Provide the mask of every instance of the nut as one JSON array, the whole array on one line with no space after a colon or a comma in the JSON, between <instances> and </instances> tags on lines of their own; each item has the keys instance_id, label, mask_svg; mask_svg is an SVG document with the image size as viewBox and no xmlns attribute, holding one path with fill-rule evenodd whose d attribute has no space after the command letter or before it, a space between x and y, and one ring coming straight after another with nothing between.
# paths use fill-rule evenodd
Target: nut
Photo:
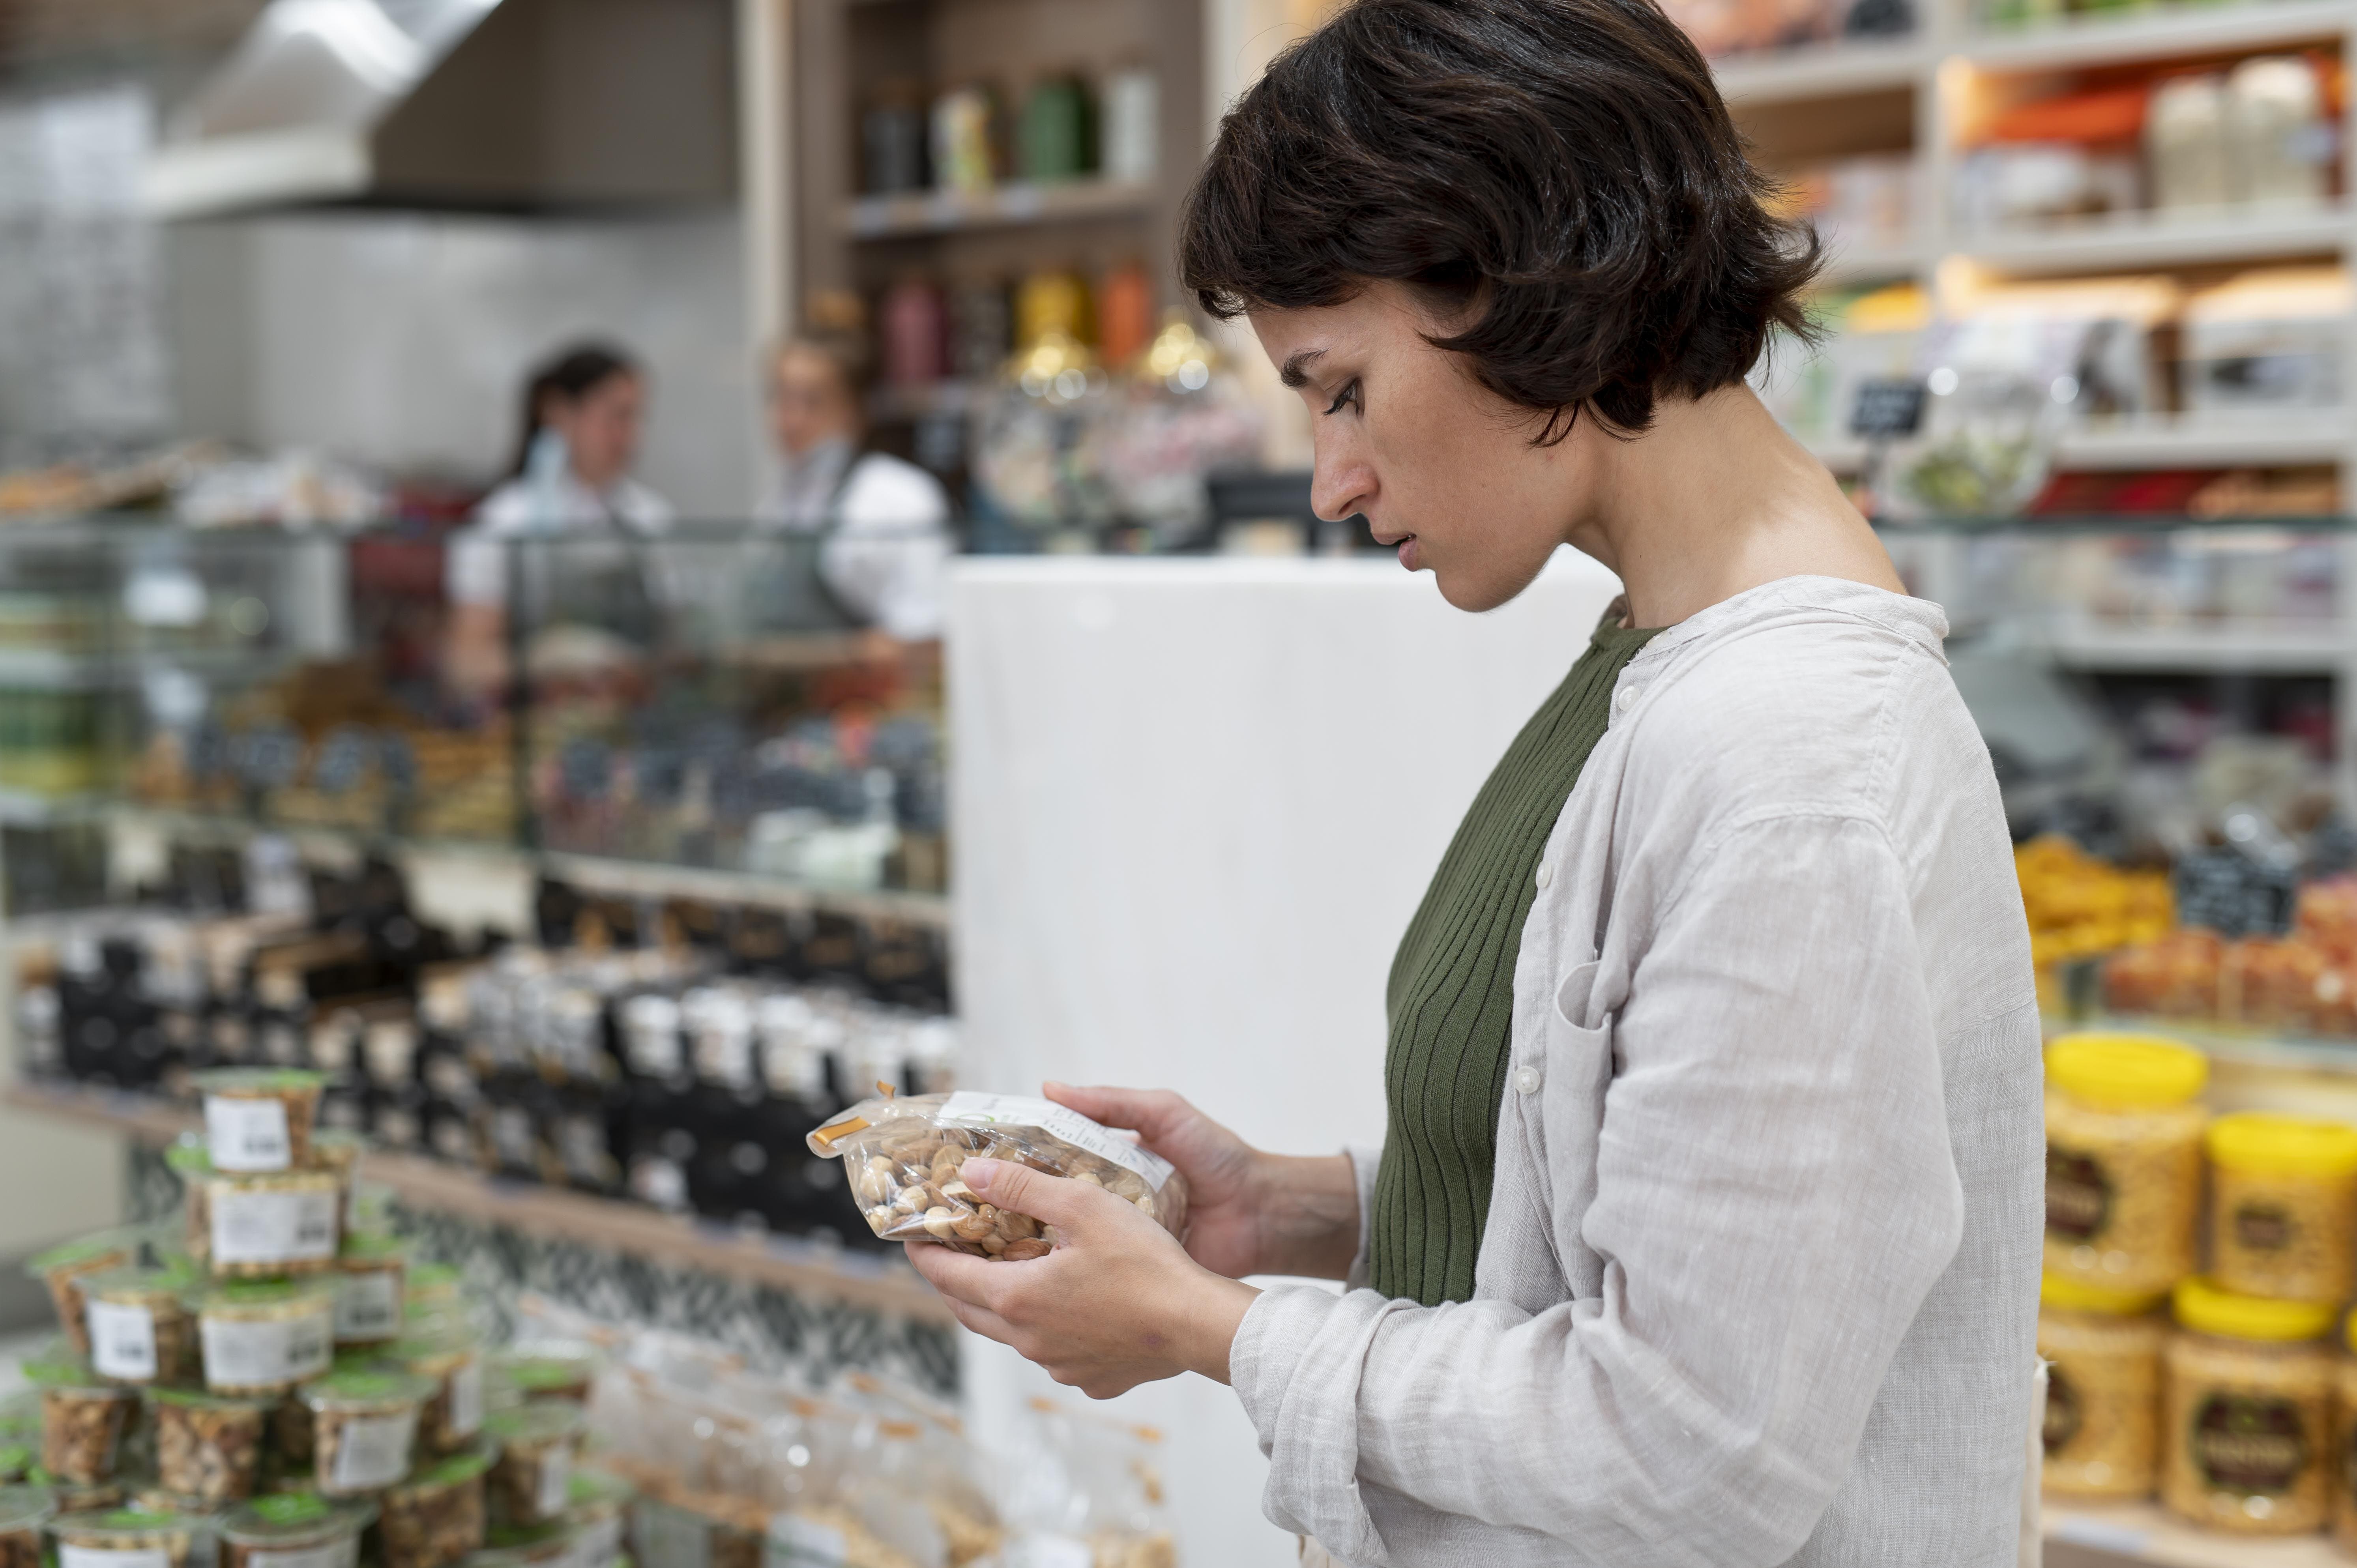
<instances>
[{"instance_id":1,"label":"nut","mask_svg":"<svg viewBox=\"0 0 2357 1568\"><path fill-rule=\"evenodd\" d=\"M268 1406L259 1402L167 1396L151 1402L155 1418L157 1477L163 1489L183 1498L217 1505L250 1498L254 1492Z\"/></svg>"},{"instance_id":2,"label":"nut","mask_svg":"<svg viewBox=\"0 0 2357 1568\"><path fill-rule=\"evenodd\" d=\"M511 1525L539 1525L561 1519L569 1504L573 1461L584 1424L581 1411L568 1403L540 1403L500 1412L485 1423L487 1431L500 1447L489 1477L490 1501L500 1518Z\"/></svg>"},{"instance_id":3,"label":"nut","mask_svg":"<svg viewBox=\"0 0 2357 1568\"><path fill-rule=\"evenodd\" d=\"M0 1568L43 1568L40 1546L41 1533L38 1528L0 1531Z\"/></svg>"},{"instance_id":4,"label":"nut","mask_svg":"<svg viewBox=\"0 0 2357 1568\"><path fill-rule=\"evenodd\" d=\"M131 1251L107 1235L66 1244L32 1259L27 1269L41 1275L49 1293L59 1324L79 1355L87 1356L91 1350L86 1324L86 1305L81 1282L92 1275L119 1268L131 1262Z\"/></svg>"},{"instance_id":5,"label":"nut","mask_svg":"<svg viewBox=\"0 0 2357 1568\"><path fill-rule=\"evenodd\" d=\"M313 1480L317 1492L329 1497L372 1493L398 1484L409 1476L420 1408L434 1387L428 1380L404 1373L354 1368L338 1371L305 1388L303 1396L315 1412Z\"/></svg>"},{"instance_id":6,"label":"nut","mask_svg":"<svg viewBox=\"0 0 2357 1568\"><path fill-rule=\"evenodd\" d=\"M49 1386L43 1389L43 1466L56 1478L74 1485L96 1485L113 1477L117 1455L134 1402L124 1391L104 1387Z\"/></svg>"},{"instance_id":7,"label":"nut","mask_svg":"<svg viewBox=\"0 0 2357 1568\"><path fill-rule=\"evenodd\" d=\"M447 1461L382 1495L379 1530L384 1568L444 1568L481 1548L486 1535L485 1456L465 1455Z\"/></svg>"}]
</instances>

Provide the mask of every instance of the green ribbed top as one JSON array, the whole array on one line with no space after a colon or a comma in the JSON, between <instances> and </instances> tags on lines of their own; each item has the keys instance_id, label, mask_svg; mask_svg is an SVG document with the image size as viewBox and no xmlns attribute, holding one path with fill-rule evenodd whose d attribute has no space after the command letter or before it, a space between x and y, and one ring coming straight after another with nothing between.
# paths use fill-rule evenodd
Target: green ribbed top
<instances>
[{"instance_id":1,"label":"green ribbed top","mask_svg":"<svg viewBox=\"0 0 2357 1568\"><path fill-rule=\"evenodd\" d=\"M1590 646L1510 745L1460 823L1397 950L1386 990L1389 1026L1385 1079L1389 1127L1377 1177L1372 1228L1372 1284L1387 1296L1426 1304L1469 1300L1493 1176L1497 1122L1509 1066L1513 971L1523 925L1535 895L1534 874L1544 844L1587 759L1608 725L1610 697L1620 671L1655 632L1615 625L1616 607L1592 636Z\"/></svg>"}]
</instances>

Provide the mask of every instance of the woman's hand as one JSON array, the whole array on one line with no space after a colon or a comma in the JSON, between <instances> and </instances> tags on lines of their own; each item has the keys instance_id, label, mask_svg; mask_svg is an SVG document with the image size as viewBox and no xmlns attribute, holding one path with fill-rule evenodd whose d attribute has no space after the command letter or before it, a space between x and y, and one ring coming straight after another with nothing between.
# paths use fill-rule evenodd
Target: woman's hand
<instances>
[{"instance_id":1,"label":"woman's hand","mask_svg":"<svg viewBox=\"0 0 2357 1568\"><path fill-rule=\"evenodd\" d=\"M1300 1158L1258 1152L1173 1091L1077 1087L1050 1082L1042 1086L1046 1096L1106 1126L1135 1132L1144 1146L1170 1162L1189 1181L1189 1215L1185 1251L1207 1269L1232 1279L1257 1273L1338 1279L1345 1276L1357 1249L1359 1219L1356 1179L1348 1155Z\"/></svg>"},{"instance_id":2,"label":"woman's hand","mask_svg":"<svg viewBox=\"0 0 2357 1568\"><path fill-rule=\"evenodd\" d=\"M959 1173L974 1193L1054 1228L1056 1247L1049 1256L1019 1262L988 1262L928 1241L907 1244L911 1263L946 1297L963 1325L1044 1367L1056 1380L1100 1400L1189 1369L1227 1382L1230 1346L1257 1291L1215 1273L1196 1262L1149 1216L1101 1187L1052 1176L1010 1162L974 1158Z\"/></svg>"}]
</instances>

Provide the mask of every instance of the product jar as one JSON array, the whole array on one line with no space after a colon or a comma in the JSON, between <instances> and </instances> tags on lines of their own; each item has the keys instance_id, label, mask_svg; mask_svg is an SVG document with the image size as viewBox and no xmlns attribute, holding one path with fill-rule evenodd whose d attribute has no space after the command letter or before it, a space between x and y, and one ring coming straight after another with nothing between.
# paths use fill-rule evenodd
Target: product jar
<instances>
[{"instance_id":1,"label":"product jar","mask_svg":"<svg viewBox=\"0 0 2357 1568\"><path fill-rule=\"evenodd\" d=\"M187 1268L177 1266L147 1267L134 1265L84 1276L79 1284L85 1301L85 1317L92 1368L100 1376L129 1384L173 1384L194 1380L199 1368L195 1322L186 1298L194 1278Z\"/></svg>"},{"instance_id":2,"label":"product jar","mask_svg":"<svg viewBox=\"0 0 2357 1568\"><path fill-rule=\"evenodd\" d=\"M336 1280L335 1337L338 1347L380 1345L398 1339L403 1332L405 1306L404 1281L408 1250L396 1239L383 1234L347 1235L339 1255Z\"/></svg>"},{"instance_id":3,"label":"product jar","mask_svg":"<svg viewBox=\"0 0 2357 1568\"><path fill-rule=\"evenodd\" d=\"M2337 1466L2333 1480L2332 1533L2335 1541L2345 1553L2357 1557L2357 1316L2352 1316L2344 1329L2344 1339L2352 1355L2341 1359L2336 1371L2337 1395L2334 1418L2338 1424Z\"/></svg>"},{"instance_id":4,"label":"product jar","mask_svg":"<svg viewBox=\"0 0 2357 1568\"><path fill-rule=\"evenodd\" d=\"M369 1503L329 1499L307 1491L264 1497L229 1512L218 1523L222 1548L221 1568L357 1568L362 1532L376 1516L377 1509Z\"/></svg>"},{"instance_id":5,"label":"product jar","mask_svg":"<svg viewBox=\"0 0 2357 1568\"><path fill-rule=\"evenodd\" d=\"M2211 1276L2220 1287L2240 1294L2305 1302L2341 1302L2352 1293L2352 1249L2357 1249L2357 1129L2341 1123L2259 1112L2241 1112L2219 1118L2207 1135L2212 1178L2210 1227Z\"/></svg>"},{"instance_id":6,"label":"product jar","mask_svg":"<svg viewBox=\"0 0 2357 1568\"><path fill-rule=\"evenodd\" d=\"M135 1509L60 1514L48 1527L57 1546L57 1568L211 1568L211 1541L205 1519L192 1515Z\"/></svg>"},{"instance_id":7,"label":"product jar","mask_svg":"<svg viewBox=\"0 0 2357 1568\"><path fill-rule=\"evenodd\" d=\"M568 1402L558 1401L523 1405L493 1412L485 1420L485 1432L500 1450L490 1478L491 1499L503 1519L516 1525L544 1525L561 1520L569 1505L572 1463L586 1423L582 1410Z\"/></svg>"},{"instance_id":8,"label":"product jar","mask_svg":"<svg viewBox=\"0 0 2357 1568\"><path fill-rule=\"evenodd\" d=\"M2042 1283L2036 1348L2050 1363L2043 1433L2042 1487L2055 1496L2107 1499L2149 1498L2157 1486L2161 1411L2161 1359L2169 1331L2158 1295L2126 1296L2049 1274Z\"/></svg>"},{"instance_id":9,"label":"product jar","mask_svg":"<svg viewBox=\"0 0 2357 1568\"><path fill-rule=\"evenodd\" d=\"M2085 1033L2061 1036L2047 1051L2047 1219L2043 1256L2047 1274L2130 1295L2160 1294L2193 1271L2201 1193L2201 1139L2208 1114L2197 1100L2207 1079L2207 1058L2177 1042L2144 1036Z\"/></svg>"},{"instance_id":10,"label":"product jar","mask_svg":"<svg viewBox=\"0 0 2357 1568\"><path fill-rule=\"evenodd\" d=\"M36 1255L27 1264L27 1273L42 1279L49 1294L58 1319L77 1354L87 1356L90 1352L86 1324L86 1305L80 1283L86 1276L121 1267L134 1261L134 1248L120 1232L112 1230L71 1240Z\"/></svg>"},{"instance_id":11,"label":"product jar","mask_svg":"<svg viewBox=\"0 0 2357 1568\"><path fill-rule=\"evenodd\" d=\"M42 1547L44 1528L56 1512L56 1496L46 1487L17 1485L0 1487L0 1568L42 1568Z\"/></svg>"},{"instance_id":12,"label":"product jar","mask_svg":"<svg viewBox=\"0 0 2357 1568\"><path fill-rule=\"evenodd\" d=\"M2197 1524L2243 1534L2291 1535L2319 1530L2329 1513L2334 1361L2323 1340L2337 1315L2332 1305L2280 1301L2231 1294L2204 1279L2183 1281L2174 1294L2175 1315L2181 1330L2169 1344L2162 1499L2170 1510Z\"/></svg>"},{"instance_id":13,"label":"product jar","mask_svg":"<svg viewBox=\"0 0 2357 1568\"><path fill-rule=\"evenodd\" d=\"M230 1398L187 1389L151 1389L147 1401L155 1430L157 1484L174 1496L216 1508L253 1496L272 1407L266 1400Z\"/></svg>"},{"instance_id":14,"label":"product jar","mask_svg":"<svg viewBox=\"0 0 2357 1568\"><path fill-rule=\"evenodd\" d=\"M320 1073L294 1069L230 1068L196 1074L192 1081L202 1096L207 1146L213 1166L221 1172L261 1173L302 1168L310 1163L313 1126L325 1079Z\"/></svg>"},{"instance_id":15,"label":"product jar","mask_svg":"<svg viewBox=\"0 0 2357 1568\"><path fill-rule=\"evenodd\" d=\"M443 1456L382 1494L380 1535L384 1568L446 1568L482 1547L486 1530L485 1477L492 1460L489 1451L479 1449Z\"/></svg>"},{"instance_id":16,"label":"product jar","mask_svg":"<svg viewBox=\"0 0 2357 1568\"><path fill-rule=\"evenodd\" d=\"M193 1259L217 1273L233 1276L270 1276L334 1270L340 1240L341 1187L331 1171L296 1170L262 1174L235 1174L208 1169L190 1173L189 1251Z\"/></svg>"},{"instance_id":17,"label":"product jar","mask_svg":"<svg viewBox=\"0 0 2357 1568\"><path fill-rule=\"evenodd\" d=\"M199 1299L199 1337L207 1390L217 1394L251 1396L283 1393L327 1370L331 1364L333 1294L324 1281L233 1281L214 1286Z\"/></svg>"},{"instance_id":18,"label":"product jar","mask_svg":"<svg viewBox=\"0 0 2357 1568\"><path fill-rule=\"evenodd\" d=\"M405 1277L405 1309L414 1312L454 1310L462 1305L464 1296L462 1276L455 1266L444 1262L412 1266Z\"/></svg>"},{"instance_id":19,"label":"product jar","mask_svg":"<svg viewBox=\"0 0 2357 1568\"><path fill-rule=\"evenodd\" d=\"M626 1549L625 1535L630 1508L637 1494L631 1484L606 1471L585 1466L576 1468L571 1478L565 1522L574 1532L573 1561L576 1568L612 1568Z\"/></svg>"},{"instance_id":20,"label":"product jar","mask_svg":"<svg viewBox=\"0 0 2357 1568\"><path fill-rule=\"evenodd\" d=\"M102 1380L76 1362L41 1361L25 1364L24 1375L40 1389L42 1402L42 1468L57 1480L74 1485L97 1485L110 1482L116 1474L118 1457L136 1400L134 1390Z\"/></svg>"},{"instance_id":21,"label":"product jar","mask_svg":"<svg viewBox=\"0 0 2357 1568\"><path fill-rule=\"evenodd\" d=\"M472 1337L453 1326L401 1338L382 1352L384 1360L434 1383L435 1388L420 1417L419 1441L424 1451L430 1454L452 1454L472 1443L484 1425L485 1380L482 1351Z\"/></svg>"},{"instance_id":22,"label":"product jar","mask_svg":"<svg viewBox=\"0 0 2357 1568\"><path fill-rule=\"evenodd\" d=\"M491 1381L501 1396L511 1394L525 1402L560 1401L586 1408L604 1359L593 1348L585 1345L544 1343L500 1353L491 1366Z\"/></svg>"},{"instance_id":23,"label":"product jar","mask_svg":"<svg viewBox=\"0 0 2357 1568\"><path fill-rule=\"evenodd\" d=\"M435 1390L430 1380L395 1370L340 1369L304 1388L301 1396L313 1411L315 1428L313 1475L317 1489L328 1497L377 1492L404 1481L410 1475L421 1407Z\"/></svg>"}]
</instances>

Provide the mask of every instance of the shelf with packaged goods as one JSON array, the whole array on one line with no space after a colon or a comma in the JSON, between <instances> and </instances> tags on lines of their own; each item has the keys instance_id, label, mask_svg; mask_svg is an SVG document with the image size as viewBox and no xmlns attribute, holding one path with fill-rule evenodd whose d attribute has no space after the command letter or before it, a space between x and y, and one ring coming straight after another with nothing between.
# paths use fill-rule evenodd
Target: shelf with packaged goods
<instances>
[{"instance_id":1,"label":"shelf with packaged goods","mask_svg":"<svg viewBox=\"0 0 2357 1568\"><path fill-rule=\"evenodd\" d=\"M2305 630L2248 625L2200 628L2081 627L2051 630L2043 645L2061 667L2083 671L2212 671L2291 674L2330 674L2347 665L2354 650L2346 634L2329 628Z\"/></svg>"},{"instance_id":2,"label":"shelf with packaged goods","mask_svg":"<svg viewBox=\"0 0 2357 1568\"><path fill-rule=\"evenodd\" d=\"M1722 57L1712 64L1722 95L1733 105L1741 106L1846 96L1917 84L1932 60L1932 49L1919 35L1882 39L1857 40L1802 47L1787 50Z\"/></svg>"},{"instance_id":3,"label":"shelf with packaged goods","mask_svg":"<svg viewBox=\"0 0 2357 1568\"><path fill-rule=\"evenodd\" d=\"M2344 0L2250 0L2232 5L2181 5L2129 15L2094 13L2018 32L1980 35L1966 41L1960 55L1973 66L1986 71L2016 73L2253 49L2337 38L2357 21L2357 8Z\"/></svg>"},{"instance_id":4,"label":"shelf with packaged goods","mask_svg":"<svg viewBox=\"0 0 2357 1568\"><path fill-rule=\"evenodd\" d=\"M2271 421L2167 416L2072 431L2058 443L2054 465L2061 469L2078 472L2319 466L2345 462L2357 437L2345 414L2333 411L2281 415ZM1812 453L1835 473L1859 473L1867 458L1867 444L1855 437L1843 436L1810 442Z\"/></svg>"},{"instance_id":5,"label":"shelf with packaged goods","mask_svg":"<svg viewBox=\"0 0 2357 1568\"><path fill-rule=\"evenodd\" d=\"M2042 1508L2047 1568L2347 1568L2347 1562L2322 1534L2284 1538L2241 1537L2196 1529L2177 1520L2156 1504L2089 1505L2049 1498Z\"/></svg>"},{"instance_id":6,"label":"shelf with packaged goods","mask_svg":"<svg viewBox=\"0 0 2357 1568\"><path fill-rule=\"evenodd\" d=\"M2352 231L2350 209L2337 203L2319 207L2253 207L2213 209L2196 214L2132 213L2109 221L2030 230L1959 235L1956 252L1983 268L2000 274L2061 273L2126 268L2148 269L2341 252L2346 249Z\"/></svg>"},{"instance_id":7,"label":"shelf with packaged goods","mask_svg":"<svg viewBox=\"0 0 2357 1568\"><path fill-rule=\"evenodd\" d=\"M1016 182L973 193L940 190L855 199L844 216L845 230L855 239L909 238L964 230L1128 216L1146 212L1153 199L1154 188L1146 182L1080 179L1050 184Z\"/></svg>"},{"instance_id":8,"label":"shelf with packaged goods","mask_svg":"<svg viewBox=\"0 0 2357 1568\"><path fill-rule=\"evenodd\" d=\"M1821 284L1834 285L1896 282L1916 277L1924 271L1931 253L1920 244L1906 242L1892 244L1850 244L1836 236L1828 242L1825 263L1817 279Z\"/></svg>"},{"instance_id":9,"label":"shelf with packaged goods","mask_svg":"<svg viewBox=\"0 0 2357 1568\"><path fill-rule=\"evenodd\" d=\"M436 1161L371 1150L361 1158L360 1178L386 1187L410 1206L768 1286L793 1294L833 1298L902 1317L945 1324L953 1321L943 1301L897 1255L852 1253L788 1239L762 1237L662 1213L640 1205L529 1184L500 1180ZM16 1082L1 1096L13 1109L108 1130L153 1145L166 1144L199 1127L196 1115L153 1098L68 1086Z\"/></svg>"}]
</instances>

